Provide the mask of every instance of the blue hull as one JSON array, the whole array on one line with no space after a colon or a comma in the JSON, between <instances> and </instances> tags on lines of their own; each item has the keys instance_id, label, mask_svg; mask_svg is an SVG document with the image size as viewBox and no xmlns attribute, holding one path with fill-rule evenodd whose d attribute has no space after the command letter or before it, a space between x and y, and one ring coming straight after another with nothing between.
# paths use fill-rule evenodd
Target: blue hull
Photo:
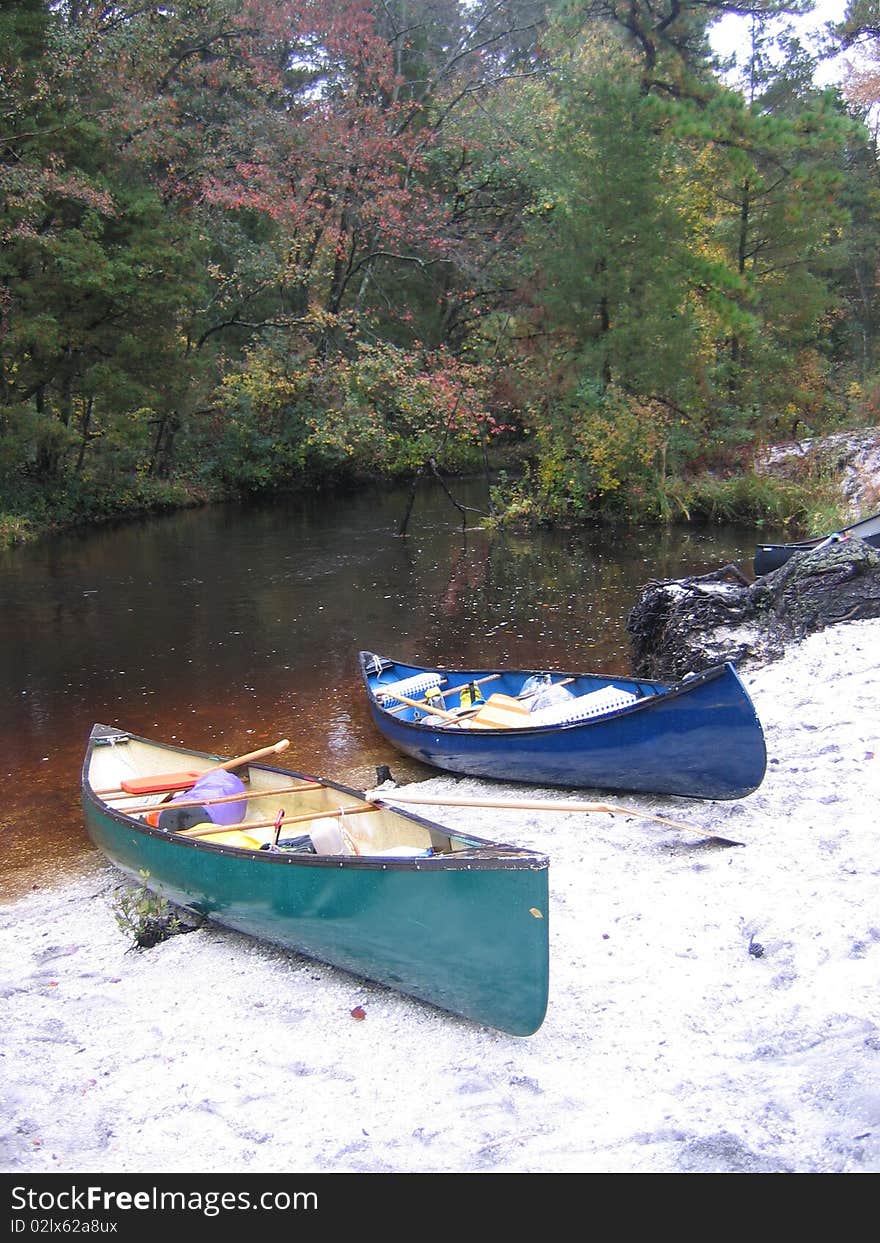
<instances>
[{"instance_id":1,"label":"blue hull","mask_svg":"<svg viewBox=\"0 0 880 1243\"><path fill-rule=\"evenodd\" d=\"M494 693L516 698L533 672L433 670L386 660L362 651L360 665L373 723L398 750L424 763L451 772L506 781L614 791L629 791L723 800L742 798L758 788L766 772L766 748L762 728L750 699L732 664L725 663L680 683L666 685L652 681L583 674L553 673L554 682L567 681L569 694L580 696L615 688L631 702L589 719L560 725L530 723L528 715L522 717L523 724L504 728L461 728L448 719L459 711L461 688L476 681L484 697ZM402 703L382 689L430 673L439 674L445 717Z\"/></svg>"}]
</instances>

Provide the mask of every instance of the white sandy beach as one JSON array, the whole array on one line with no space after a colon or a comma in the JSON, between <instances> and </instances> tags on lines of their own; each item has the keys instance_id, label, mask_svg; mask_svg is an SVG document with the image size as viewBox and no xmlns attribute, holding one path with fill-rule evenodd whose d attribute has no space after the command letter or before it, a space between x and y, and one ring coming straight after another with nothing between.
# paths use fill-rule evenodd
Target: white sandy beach
<instances>
[{"instance_id":1,"label":"white sandy beach","mask_svg":"<svg viewBox=\"0 0 880 1243\"><path fill-rule=\"evenodd\" d=\"M765 782L752 796L729 804L614 794L612 801L681 820L744 845L724 848L651 822L602 814L419 808L423 815L547 852L550 858L551 993L546 1021L534 1036L519 1039L474 1025L328 967L209 926L137 951L115 923L114 904L126 881L97 858L92 873L0 907L0 1006L3 1109L0 1118L0 1168L7 1172L204 1173L417 1172L880 1173L880 870L878 722L880 718L880 621L844 623L806 639L773 665L740 669L764 726L770 758ZM477 781L437 777L417 789L476 797L490 788ZM529 797L590 798L597 792L528 789Z\"/></svg>"}]
</instances>

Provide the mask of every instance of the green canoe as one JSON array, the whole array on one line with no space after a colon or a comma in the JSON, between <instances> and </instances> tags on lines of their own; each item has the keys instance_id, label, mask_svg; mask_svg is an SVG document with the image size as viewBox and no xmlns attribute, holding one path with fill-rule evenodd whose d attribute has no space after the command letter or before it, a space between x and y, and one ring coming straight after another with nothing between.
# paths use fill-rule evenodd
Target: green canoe
<instances>
[{"instance_id":1,"label":"green canoe","mask_svg":"<svg viewBox=\"0 0 880 1243\"><path fill-rule=\"evenodd\" d=\"M89 838L115 865L172 903L225 926L343 969L472 1021L518 1036L533 1035L545 1017L548 993L548 857L452 830L331 781L280 768L264 760L286 747L287 742L230 760L142 738L112 727L96 724L91 731L82 771L82 801ZM218 775L235 782L235 793L216 793Z\"/></svg>"}]
</instances>

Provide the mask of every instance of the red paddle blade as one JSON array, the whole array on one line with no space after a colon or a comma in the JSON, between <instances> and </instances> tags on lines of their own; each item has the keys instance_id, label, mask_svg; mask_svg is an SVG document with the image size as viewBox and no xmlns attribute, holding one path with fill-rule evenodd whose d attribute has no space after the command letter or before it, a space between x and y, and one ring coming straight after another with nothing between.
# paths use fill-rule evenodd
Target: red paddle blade
<instances>
[{"instance_id":1,"label":"red paddle blade","mask_svg":"<svg viewBox=\"0 0 880 1243\"><path fill-rule=\"evenodd\" d=\"M187 789L193 785L200 774L192 772L180 772L182 773L160 774L147 777L122 780L120 784L121 789L130 794L145 794Z\"/></svg>"}]
</instances>

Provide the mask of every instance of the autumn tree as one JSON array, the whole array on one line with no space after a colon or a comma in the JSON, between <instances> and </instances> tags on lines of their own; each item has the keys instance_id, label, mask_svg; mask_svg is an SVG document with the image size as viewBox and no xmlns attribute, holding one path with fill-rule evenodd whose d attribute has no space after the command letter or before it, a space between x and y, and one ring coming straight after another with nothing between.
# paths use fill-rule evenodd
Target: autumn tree
<instances>
[{"instance_id":1,"label":"autumn tree","mask_svg":"<svg viewBox=\"0 0 880 1243\"><path fill-rule=\"evenodd\" d=\"M845 193L852 223L841 248L845 256L841 280L848 298L847 342L859 364L859 390L866 416L876 420L878 405L878 332L880 328L880 240L876 234L880 217L880 173L877 148L877 120L880 103L880 8L875 0L849 0L842 23L834 31L848 57L849 68L844 83L844 92L851 105L864 119L864 141L852 143L848 155L848 174Z\"/></svg>"},{"instance_id":2,"label":"autumn tree","mask_svg":"<svg viewBox=\"0 0 880 1243\"><path fill-rule=\"evenodd\" d=\"M547 99L550 124L535 132L535 159L546 201L530 220L525 273L533 299L542 385L533 408L539 437L541 494L548 510L581 517L591 510L665 508L664 474L700 461L741 461L742 448L801 419L812 425L835 414L827 387L837 302L828 265L847 218L840 200L844 151L854 131L837 98L812 87L811 63L791 46L784 71L775 70L749 97L721 82L706 39L710 11L704 5L656 3L571 5L559 30L567 36L576 22L579 38L564 45Z\"/></svg>"},{"instance_id":3,"label":"autumn tree","mask_svg":"<svg viewBox=\"0 0 880 1243\"><path fill-rule=\"evenodd\" d=\"M465 347L486 311L498 306L500 273L492 260L516 226L517 194L510 192L494 158L481 151L470 124L476 105L523 72L527 41L539 32L544 5L531 3L505 5L401 4L324 5L321 33L298 57L310 87L298 106L296 128L280 113L266 123L274 135L255 185L248 166L228 167L229 187L211 188L214 201L226 193L246 194L254 209L273 219L276 243L284 248L283 286L296 289L295 313L251 350L238 393L249 392L246 408L236 405L235 418L255 418L254 389L264 394L262 422L285 419L288 406L271 399L282 387L299 392L301 403L325 408L331 440L360 443L354 419L372 420L376 409L358 403L372 387L358 380L357 359L372 373L378 356L387 360L388 377L410 373L414 363L436 375L437 408L444 408L451 358ZM490 426L483 394L461 388L456 411L479 410L478 429ZM386 424L393 439L399 429L386 401ZM308 444L329 443L313 429ZM300 381L306 367L307 403Z\"/></svg>"},{"instance_id":4,"label":"autumn tree","mask_svg":"<svg viewBox=\"0 0 880 1243\"><path fill-rule=\"evenodd\" d=\"M514 424L538 447L539 470L563 513L662 508L665 473L802 420L829 418L828 392L848 351L869 371L876 313L871 268L875 221L872 145L836 96L814 90L808 61L790 48L784 71L774 68L745 91L725 85L706 38L712 21L726 11L764 15L800 7L766 0L204 0L176 4L30 0L0 8L2 251L0 258L0 485L7 497L44 493L78 512L175 500L175 486L268 489L307 480L410 470L439 448L460 467L504 424ZM852 37L871 38L864 13Z\"/></svg>"},{"instance_id":5,"label":"autumn tree","mask_svg":"<svg viewBox=\"0 0 880 1243\"><path fill-rule=\"evenodd\" d=\"M716 396L708 412L717 442L774 439L833 424L841 412L839 324L844 311L836 268L843 261L841 247L849 221L852 156L864 141L865 129L857 117L849 115L838 92L814 85L818 56L782 25L770 40L759 23L753 22L751 50L739 91L722 99L710 151L715 196L704 216L703 246L718 248L738 280L733 305L743 313L731 316L719 342Z\"/></svg>"},{"instance_id":6,"label":"autumn tree","mask_svg":"<svg viewBox=\"0 0 880 1243\"><path fill-rule=\"evenodd\" d=\"M191 379L182 370L176 337L180 308L196 299L200 273L190 233L170 225L159 196L122 143L112 121L112 101L96 80L78 22L89 18L88 7L27 5L6 10L8 73L3 74L6 92L3 141L2 280L7 311L1 348L3 416L6 424L3 485L8 489L74 496L87 508L91 497L125 490L138 502L137 473L148 468L154 412L178 404Z\"/></svg>"}]
</instances>

